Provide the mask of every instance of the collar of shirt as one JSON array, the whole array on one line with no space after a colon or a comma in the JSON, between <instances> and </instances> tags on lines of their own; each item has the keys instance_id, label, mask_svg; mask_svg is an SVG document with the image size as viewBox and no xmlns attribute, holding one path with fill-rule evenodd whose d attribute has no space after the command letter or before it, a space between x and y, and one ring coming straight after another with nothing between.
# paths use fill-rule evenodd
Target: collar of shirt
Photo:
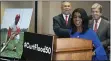
<instances>
[{"instance_id":1,"label":"collar of shirt","mask_svg":"<svg viewBox=\"0 0 111 61\"><path fill-rule=\"evenodd\" d=\"M66 20L66 16L64 13L63 16L64 20ZM67 21L69 19L69 15L66 15L68 16Z\"/></svg>"},{"instance_id":2,"label":"collar of shirt","mask_svg":"<svg viewBox=\"0 0 111 61\"><path fill-rule=\"evenodd\" d=\"M98 29L101 21L101 17L100 17L97 22L97 29ZM96 23L96 20L94 20L93 29L93 31Z\"/></svg>"}]
</instances>

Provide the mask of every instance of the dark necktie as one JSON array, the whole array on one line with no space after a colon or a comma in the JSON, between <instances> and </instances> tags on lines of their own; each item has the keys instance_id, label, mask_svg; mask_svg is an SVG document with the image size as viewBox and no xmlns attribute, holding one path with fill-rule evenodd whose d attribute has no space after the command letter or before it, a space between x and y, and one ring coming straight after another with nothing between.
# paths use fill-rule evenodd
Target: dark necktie
<instances>
[{"instance_id":1,"label":"dark necktie","mask_svg":"<svg viewBox=\"0 0 111 61\"><path fill-rule=\"evenodd\" d=\"M95 32L97 32L97 21L96 21L94 29Z\"/></svg>"},{"instance_id":2,"label":"dark necktie","mask_svg":"<svg viewBox=\"0 0 111 61\"><path fill-rule=\"evenodd\" d=\"M65 16L66 26L68 23L68 16L67 15Z\"/></svg>"}]
</instances>

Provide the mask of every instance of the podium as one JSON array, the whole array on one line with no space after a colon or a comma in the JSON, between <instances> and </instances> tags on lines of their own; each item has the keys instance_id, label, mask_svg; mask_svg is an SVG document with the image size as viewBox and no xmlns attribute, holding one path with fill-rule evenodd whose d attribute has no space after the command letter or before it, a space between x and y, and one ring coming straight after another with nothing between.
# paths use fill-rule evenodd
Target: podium
<instances>
[{"instance_id":1,"label":"podium","mask_svg":"<svg viewBox=\"0 0 111 61\"><path fill-rule=\"evenodd\" d=\"M50 35L37 34L33 33L25 32L24 35L23 51L22 57L26 59L22 59L20 60L24 60L28 61L27 60L31 61L29 60L34 61L60 61L64 60L62 61L78 60L92 60L92 48L93 50L92 46L93 47L92 42L93 41L84 39L76 38L57 38L56 36Z\"/></svg>"},{"instance_id":2,"label":"podium","mask_svg":"<svg viewBox=\"0 0 111 61\"><path fill-rule=\"evenodd\" d=\"M53 47L54 51L53 49L53 60L92 60L92 48L93 50L92 46L92 42L93 41L84 39L76 38L54 38L54 42Z\"/></svg>"}]
</instances>

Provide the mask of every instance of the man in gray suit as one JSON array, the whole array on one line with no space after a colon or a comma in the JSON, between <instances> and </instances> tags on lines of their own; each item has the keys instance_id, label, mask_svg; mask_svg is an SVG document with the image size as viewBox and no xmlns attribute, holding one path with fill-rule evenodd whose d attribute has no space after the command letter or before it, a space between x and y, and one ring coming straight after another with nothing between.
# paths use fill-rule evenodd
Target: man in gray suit
<instances>
[{"instance_id":1,"label":"man in gray suit","mask_svg":"<svg viewBox=\"0 0 111 61\"><path fill-rule=\"evenodd\" d=\"M109 21L106 20L101 17L102 15L102 6L100 4L96 3L95 2L92 6L91 10L92 14L92 20L89 21L89 25L97 34L101 42L102 43L105 50L108 55L111 53L109 53L110 51L109 52L110 48L109 50L110 42L110 25Z\"/></svg>"},{"instance_id":2,"label":"man in gray suit","mask_svg":"<svg viewBox=\"0 0 111 61\"><path fill-rule=\"evenodd\" d=\"M62 2L61 7L62 13L54 17L53 18L53 29L56 35L57 36L61 38L65 38L70 36L69 33L70 24L71 16L70 12L71 10L71 3L67 1L63 1L65 2Z\"/></svg>"}]
</instances>

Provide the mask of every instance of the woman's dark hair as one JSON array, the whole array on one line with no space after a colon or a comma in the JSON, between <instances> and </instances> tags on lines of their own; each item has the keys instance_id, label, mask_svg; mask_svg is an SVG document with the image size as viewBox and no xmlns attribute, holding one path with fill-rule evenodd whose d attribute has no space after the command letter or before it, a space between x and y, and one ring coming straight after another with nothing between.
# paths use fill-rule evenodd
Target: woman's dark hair
<instances>
[{"instance_id":1,"label":"woman's dark hair","mask_svg":"<svg viewBox=\"0 0 111 61\"><path fill-rule=\"evenodd\" d=\"M75 9L72 13L71 24L72 31L71 34L74 34L77 30L77 28L74 23L73 20L75 12L76 12L80 13L82 21L82 26L83 30L82 30L81 34L85 33L88 29L88 18L87 14L85 10L81 8L79 8Z\"/></svg>"}]
</instances>

